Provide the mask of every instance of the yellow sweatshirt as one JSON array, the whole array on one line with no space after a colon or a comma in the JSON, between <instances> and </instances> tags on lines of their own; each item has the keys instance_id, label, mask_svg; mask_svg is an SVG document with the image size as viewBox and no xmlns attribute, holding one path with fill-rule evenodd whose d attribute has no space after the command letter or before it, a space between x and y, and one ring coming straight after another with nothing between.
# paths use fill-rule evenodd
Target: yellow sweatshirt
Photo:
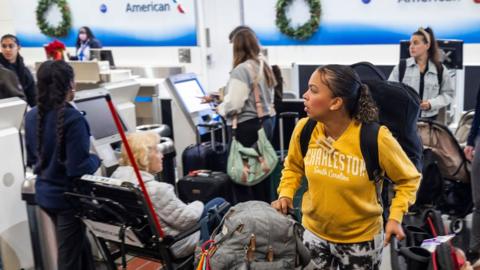
<instances>
[{"instance_id":1,"label":"yellow sweatshirt","mask_svg":"<svg viewBox=\"0 0 480 270\"><path fill-rule=\"evenodd\" d=\"M382 208L378 201L374 183L369 180L360 148L360 123L352 121L343 134L331 144L334 149L331 153L318 145L319 139L325 138L323 123L318 123L313 131L306 156L302 159L299 137L302 130L307 121L307 117L299 121L295 128L289 147L281 182L278 189L279 197L293 198L302 181L302 176L306 176L308 183L308 189L302 199L303 226L318 236L333 243L355 243L373 240L375 235L381 232L382 226ZM395 184L396 194L391 203L389 219L401 221L409 206L414 203L421 176L387 128L382 126L379 131L378 142L380 166Z\"/></svg>"}]
</instances>

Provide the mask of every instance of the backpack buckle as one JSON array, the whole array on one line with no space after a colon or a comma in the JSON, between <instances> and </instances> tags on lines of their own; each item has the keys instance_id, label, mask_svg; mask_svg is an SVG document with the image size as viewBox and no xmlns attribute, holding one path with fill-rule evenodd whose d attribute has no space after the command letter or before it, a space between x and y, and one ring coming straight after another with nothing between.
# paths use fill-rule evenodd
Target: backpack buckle
<instances>
[{"instance_id":1,"label":"backpack buckle","mask_svg":"<svg viewBox=\"0 0 480 270\"><path fill-rule=\"evenodd\" d=\"M383 179L382 171L377 169L373 173L373 181L376 183L380 183Z\"/></svg>"}]
</instances>

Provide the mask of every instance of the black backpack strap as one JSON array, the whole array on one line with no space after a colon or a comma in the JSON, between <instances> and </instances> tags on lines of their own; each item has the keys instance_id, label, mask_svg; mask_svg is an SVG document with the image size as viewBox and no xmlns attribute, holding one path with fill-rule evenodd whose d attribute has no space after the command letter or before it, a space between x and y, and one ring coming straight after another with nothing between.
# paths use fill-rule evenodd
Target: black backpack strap
<instances>
[{"instance_id":1,"label":"black backpack strap","mask_svg":"<svg viewBox=\"0 0 480 270\"><path fill-rule=\"evenodd\" d=\"M360 138L360 144L362 155L364 159L367 172L370 180L375 181L379 181L378 176L382 177L381 174L382 169L380 168L378 148L378 137L380 126L378 123L375 122L371 123L363 123L361 127Z\"/></svg>"},{"instance_id":2,"label":"black backpack strap","mask_svg":"<svg viewBox=\"0 0 480 270\"><path fill-rule=\"evenodd\" d=\"M440 64L439 68L436 69L438 69L437 72L437 76L439 87L439 94L440 94L442 86L443 80L443 75L444 69L442 64Z\"/></svg>"},{"instance_id":3,"label":"black backpack strap","mask_svg":"<svg viewBox=\"0 0 480 270\"><path fill-rule=\"evenodd\" d=\"M399 82L403 82L404 77L406 70L406 59L401 59L399 65Z\"/></svg>"},{"instance_id":4,"label":"black backpack strap","mask_svg":"<svg viewBox=\"0 0 480 270\"><path fill-rule=\"evenodd\" d=\"M382 217L385 225L389 215L390 197L389 199L388 181L384 181L383 170L380 165L378 147L378 137L380 126L377 122L365 123L361 125L360 140L360 145L362 154L369 179L374 182L376 191L377 199L383 209Z\"/></svg>"},{"instance_id":5,"label":"black backpack strap","mask_svg":"<svg viewBox=\"0 0 480 270\"><path fill-rule=\"evenodd\" d=\"M308 150L308 148L312 133L315 128L317 124L317 121L310 118L309 118L307 122L303 128L300 135L300 144L301 148L302 156L305 157Z\"/></svg>"}]
</instances>

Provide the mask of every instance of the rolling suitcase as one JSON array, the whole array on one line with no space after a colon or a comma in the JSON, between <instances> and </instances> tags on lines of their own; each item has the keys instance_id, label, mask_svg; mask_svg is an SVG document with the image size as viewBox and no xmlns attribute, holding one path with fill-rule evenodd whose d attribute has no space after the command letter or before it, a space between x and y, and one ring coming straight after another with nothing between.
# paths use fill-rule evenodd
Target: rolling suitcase
<instances>
[{"instance_id":1,"label":"rolling suitcase","mask_svg":"<svg viewBox=\"0 0 480 270\"><path fill-rule=\"evenodd\" d=\"M178 195L181 200L187 203L198 200L205 203L216 197L223 197L227 202L232 202L232 198L231 181L226 173L203 170L194 171L180 179L177 184Z\"/></svg>"},{"instance_id":2,"label":"rolling suitcase","mask_svg":"<svg viewBox=\"0 0 480 270\"><path fill-rule=\"evenodd\" d=\"M202 124L198 127L208 128L210 132L211 142L198 142L197 144L188 146L182 153L183 175L188 175L190 172L198 170L209 170L213 171L226 172L227 149L226 144L225 126L220 122L213 124ZM222 131L222 143L217 143L215 136L215 130L220 127Z\"/></svg>"}]
</instances>

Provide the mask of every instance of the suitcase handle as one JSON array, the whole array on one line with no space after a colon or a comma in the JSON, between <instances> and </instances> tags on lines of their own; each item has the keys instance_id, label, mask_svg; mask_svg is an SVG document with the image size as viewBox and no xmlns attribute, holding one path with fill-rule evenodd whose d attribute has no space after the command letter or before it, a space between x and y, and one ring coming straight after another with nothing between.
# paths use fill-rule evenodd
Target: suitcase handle
<instances>
[{"instance_id":1,"label":"suitcase handle","mask_svg":"<svg viewBox=\"0 0 480 270\"><path fill-rule=\"evenodd\" d=\"M285 158L285 154L284 152L285 148L284 135L284 124L283 122L284 118L291 118L295 119L295 123L298 122L299 117L299 113L297 112L283 112L279 114L279 133L280 147L280 160L283 162Z\"/></svg>"},{"instance_id":2,"label":"suitcase handle","mask_svg":"<svg viewBox=\"0 0 480 270\"><path fill-rule=\"evenodd\" d=\"M283 112L279 114L279 117L282 118L297 118L299 117L299 113L297 112Z\"/></svg>"},{"instance_id":3,"label":"suitcase handle","mask_svg":"<svg viewBox=\"0 0 480 270\"><path fill-rule=\"evenodd\" d=\"M216 121L218 122L205 123L197 124L198 127L202 127L207 128L210 132L211 141L212 149L217 152L216 147L215 130L216 128L220 128L222 132L222 144L224 149L220 150L220 152L225 151L226 145L226 133L225 126L222 122Z\"/></svg>"},{"instance_id":4,"label":"suitcase handle","mask_svg":"<svg viewBox=\"0 0 480 270\"><path fill-rule=\"evenodd\" d=\"M202 127L210 129L213 129L218 127L222 127L224 125L220 122L216 122L212 123L204 123L196 125L199 127Z\"/></svg>"}]
</instances>

